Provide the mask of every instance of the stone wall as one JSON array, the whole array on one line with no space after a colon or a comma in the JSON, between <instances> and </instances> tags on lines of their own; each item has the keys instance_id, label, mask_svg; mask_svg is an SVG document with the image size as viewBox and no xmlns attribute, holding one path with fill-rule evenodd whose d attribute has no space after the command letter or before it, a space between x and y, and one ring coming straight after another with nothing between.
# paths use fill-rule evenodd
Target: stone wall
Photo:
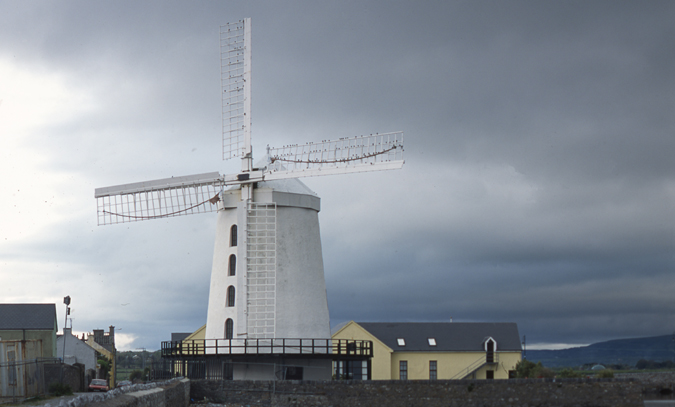
<instances>
[{"instance_id":1,"label":"stone wall","mask_svg":"<svg viewBox=\"0 0 675 407\"><path fill-rule=\"evenodd\" d=\"M615 374L615 377L623 379L631 379L639 381L642 385L643 390L643 394L646 399L657 399L661 398L672 399L675 392L675 372L649 372L645 373L623 373Z\"/></svg>"},{"instance_id":2,"label":"stone wall","mask_svg":"<svg viewBox=\"0 0 675 407\"><path fill-rule=\"evenodd\" d=\"M61 400L54 406L63 407L84 407L89 406L94 407L187 407L190 403L190 381L187 379L174 379L164 382L127 386L119 388L103 393L86 393L70 399L66 401ZM52 407L50 402L43 405L45 407Z\"/></svg>"},{"instance_id":3,"label":"stone wall","mask_svg":"<svg viewBox=\"0 0 675 407\"><path fill-rule=\"evenodd\" d=\"M231 406L255 406L378 407L413 407L418 406L433 407L464 406L468 407L491 406L562 406L626 406L643 406L642 383L631 379L531 379L527 380L410 381L328 381L324 382L278 381L191 381L191 396L194 401Z\"/></svg>"},{"instance_id":4,"label":"stone wall","mask_svg":"<svg viewBox=\"0 0 675 407\"><path fill-rule=\"evenodd\" d=\"M75 392L86 391L86 387L84 371L84 365L77 363L74 365L70 365L62 363L44 363L44 376L45 390L49 391L50 386L55 383L62 383L69 386Z\"/></svg>"}]
</instances>

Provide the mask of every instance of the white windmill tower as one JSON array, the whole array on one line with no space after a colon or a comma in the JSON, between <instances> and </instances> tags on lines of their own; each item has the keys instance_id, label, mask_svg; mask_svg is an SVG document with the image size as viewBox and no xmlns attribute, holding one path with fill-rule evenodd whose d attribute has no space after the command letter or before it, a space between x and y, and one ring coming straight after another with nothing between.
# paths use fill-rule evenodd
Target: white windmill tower
<instances>
[{"instance_id":1,"label":"white windmill tower","mask_svg":"<svg viewBox=\"0 0 675 407\"><path fill-rule=\"evenodd\" d=\"M251 137L251 19L220 26L223 143L223 160L241 157L242 167L239 173L222 175L217 172L177 177L96 189L98 224L102 225L217 211L217 224L209 299L206 334L207 341L225 340L230 344L253 339L294 338L330 338L330 332L318 219L320 198L296 178L302 177L395 169L403 166L403 137L401 132L371 135L276 148L267 148L266 158L255 168L253 164ZM266 373L250 376L238 375L242 378L266 378Z\"/></svg>"}]
</instances>

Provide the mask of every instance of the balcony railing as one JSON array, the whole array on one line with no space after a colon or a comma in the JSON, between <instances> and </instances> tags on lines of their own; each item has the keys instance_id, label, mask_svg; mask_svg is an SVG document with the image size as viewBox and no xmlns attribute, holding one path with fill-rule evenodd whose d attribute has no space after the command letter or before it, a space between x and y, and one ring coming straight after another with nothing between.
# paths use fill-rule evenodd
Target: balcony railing
<instances>
[{"instance_id":1,"label":"balcony railing","mask_svg":"<svg viewBox=\"0 0 675 407\"><path fill-rule=\"evenodd\" d=\"M295 338L267 338L265 339L222 339L188 340L177 342L162 342L161 354L163 358L181 358L197 356L220 355L314 355L336 358L351 357L363 359L372 357L373 341L363 340L342 340Z\"/></svg>"}]
</instances>

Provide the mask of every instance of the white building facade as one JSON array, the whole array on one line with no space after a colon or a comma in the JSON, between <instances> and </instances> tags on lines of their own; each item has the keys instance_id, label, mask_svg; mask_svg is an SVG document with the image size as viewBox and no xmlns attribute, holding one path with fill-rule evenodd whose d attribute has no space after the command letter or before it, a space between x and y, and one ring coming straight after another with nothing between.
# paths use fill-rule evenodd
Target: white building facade
<instances>
[{"instance_id":1,"label":"white building facade","mask_svg":"<svg viewBox=\"0 0 675 407\"><path fill-rule=\"evenodd\" d=\"M90 369L96 371L96 351L90 346L76 336L72 335L71 328L64 328L64 334L57 337L57 357L62 359L67 364L72 365L76 363L84 364L86 371Z\"/></svg>"}]
</instances>

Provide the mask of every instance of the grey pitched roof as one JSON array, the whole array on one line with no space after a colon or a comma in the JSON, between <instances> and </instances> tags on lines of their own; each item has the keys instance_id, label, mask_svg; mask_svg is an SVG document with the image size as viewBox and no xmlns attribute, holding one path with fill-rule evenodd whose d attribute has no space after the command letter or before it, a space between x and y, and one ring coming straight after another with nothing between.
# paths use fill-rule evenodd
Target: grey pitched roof
<instances>
[{"instance_id":1,"label":"grey pitched roof","mask_svg":"<svg viewBox=\"0 0 675 407\"><path fill-rule=\"evenodd\" d=\"M189 333L171 333L171 341L174 342L178 342L183 340L193 333L187 332Z\"/></svg>"},{"instance_id":2,"label":"grey pitched roof","mask_svg":"<svg viewBox=\"0 0 675 407\"><path fill-rule=\"evenodd\" d=\"M51 330L55 328L56 320L56 308L55 304L0 304L0 330L19 330L23 329L32 330Z\"/></svg>"},{"instance_id":3,"label":"grey pitched roof","mask_svg":"<svg viewBox=\"0 0 675 407\"><path fill-rule=\"evenodd\" d=\"M516 323L466 323L456 322L428 323L424 322L402 323L364 323L358 322L359 325L395 351L484 351L484 341L491 336L497 343L497 351L521 351L521 344L518 329ZM403 338L406 346L398 346L397 338ZM430 346L427 338L434 338L437 346Z\"/></svg>"}]
</instances>

